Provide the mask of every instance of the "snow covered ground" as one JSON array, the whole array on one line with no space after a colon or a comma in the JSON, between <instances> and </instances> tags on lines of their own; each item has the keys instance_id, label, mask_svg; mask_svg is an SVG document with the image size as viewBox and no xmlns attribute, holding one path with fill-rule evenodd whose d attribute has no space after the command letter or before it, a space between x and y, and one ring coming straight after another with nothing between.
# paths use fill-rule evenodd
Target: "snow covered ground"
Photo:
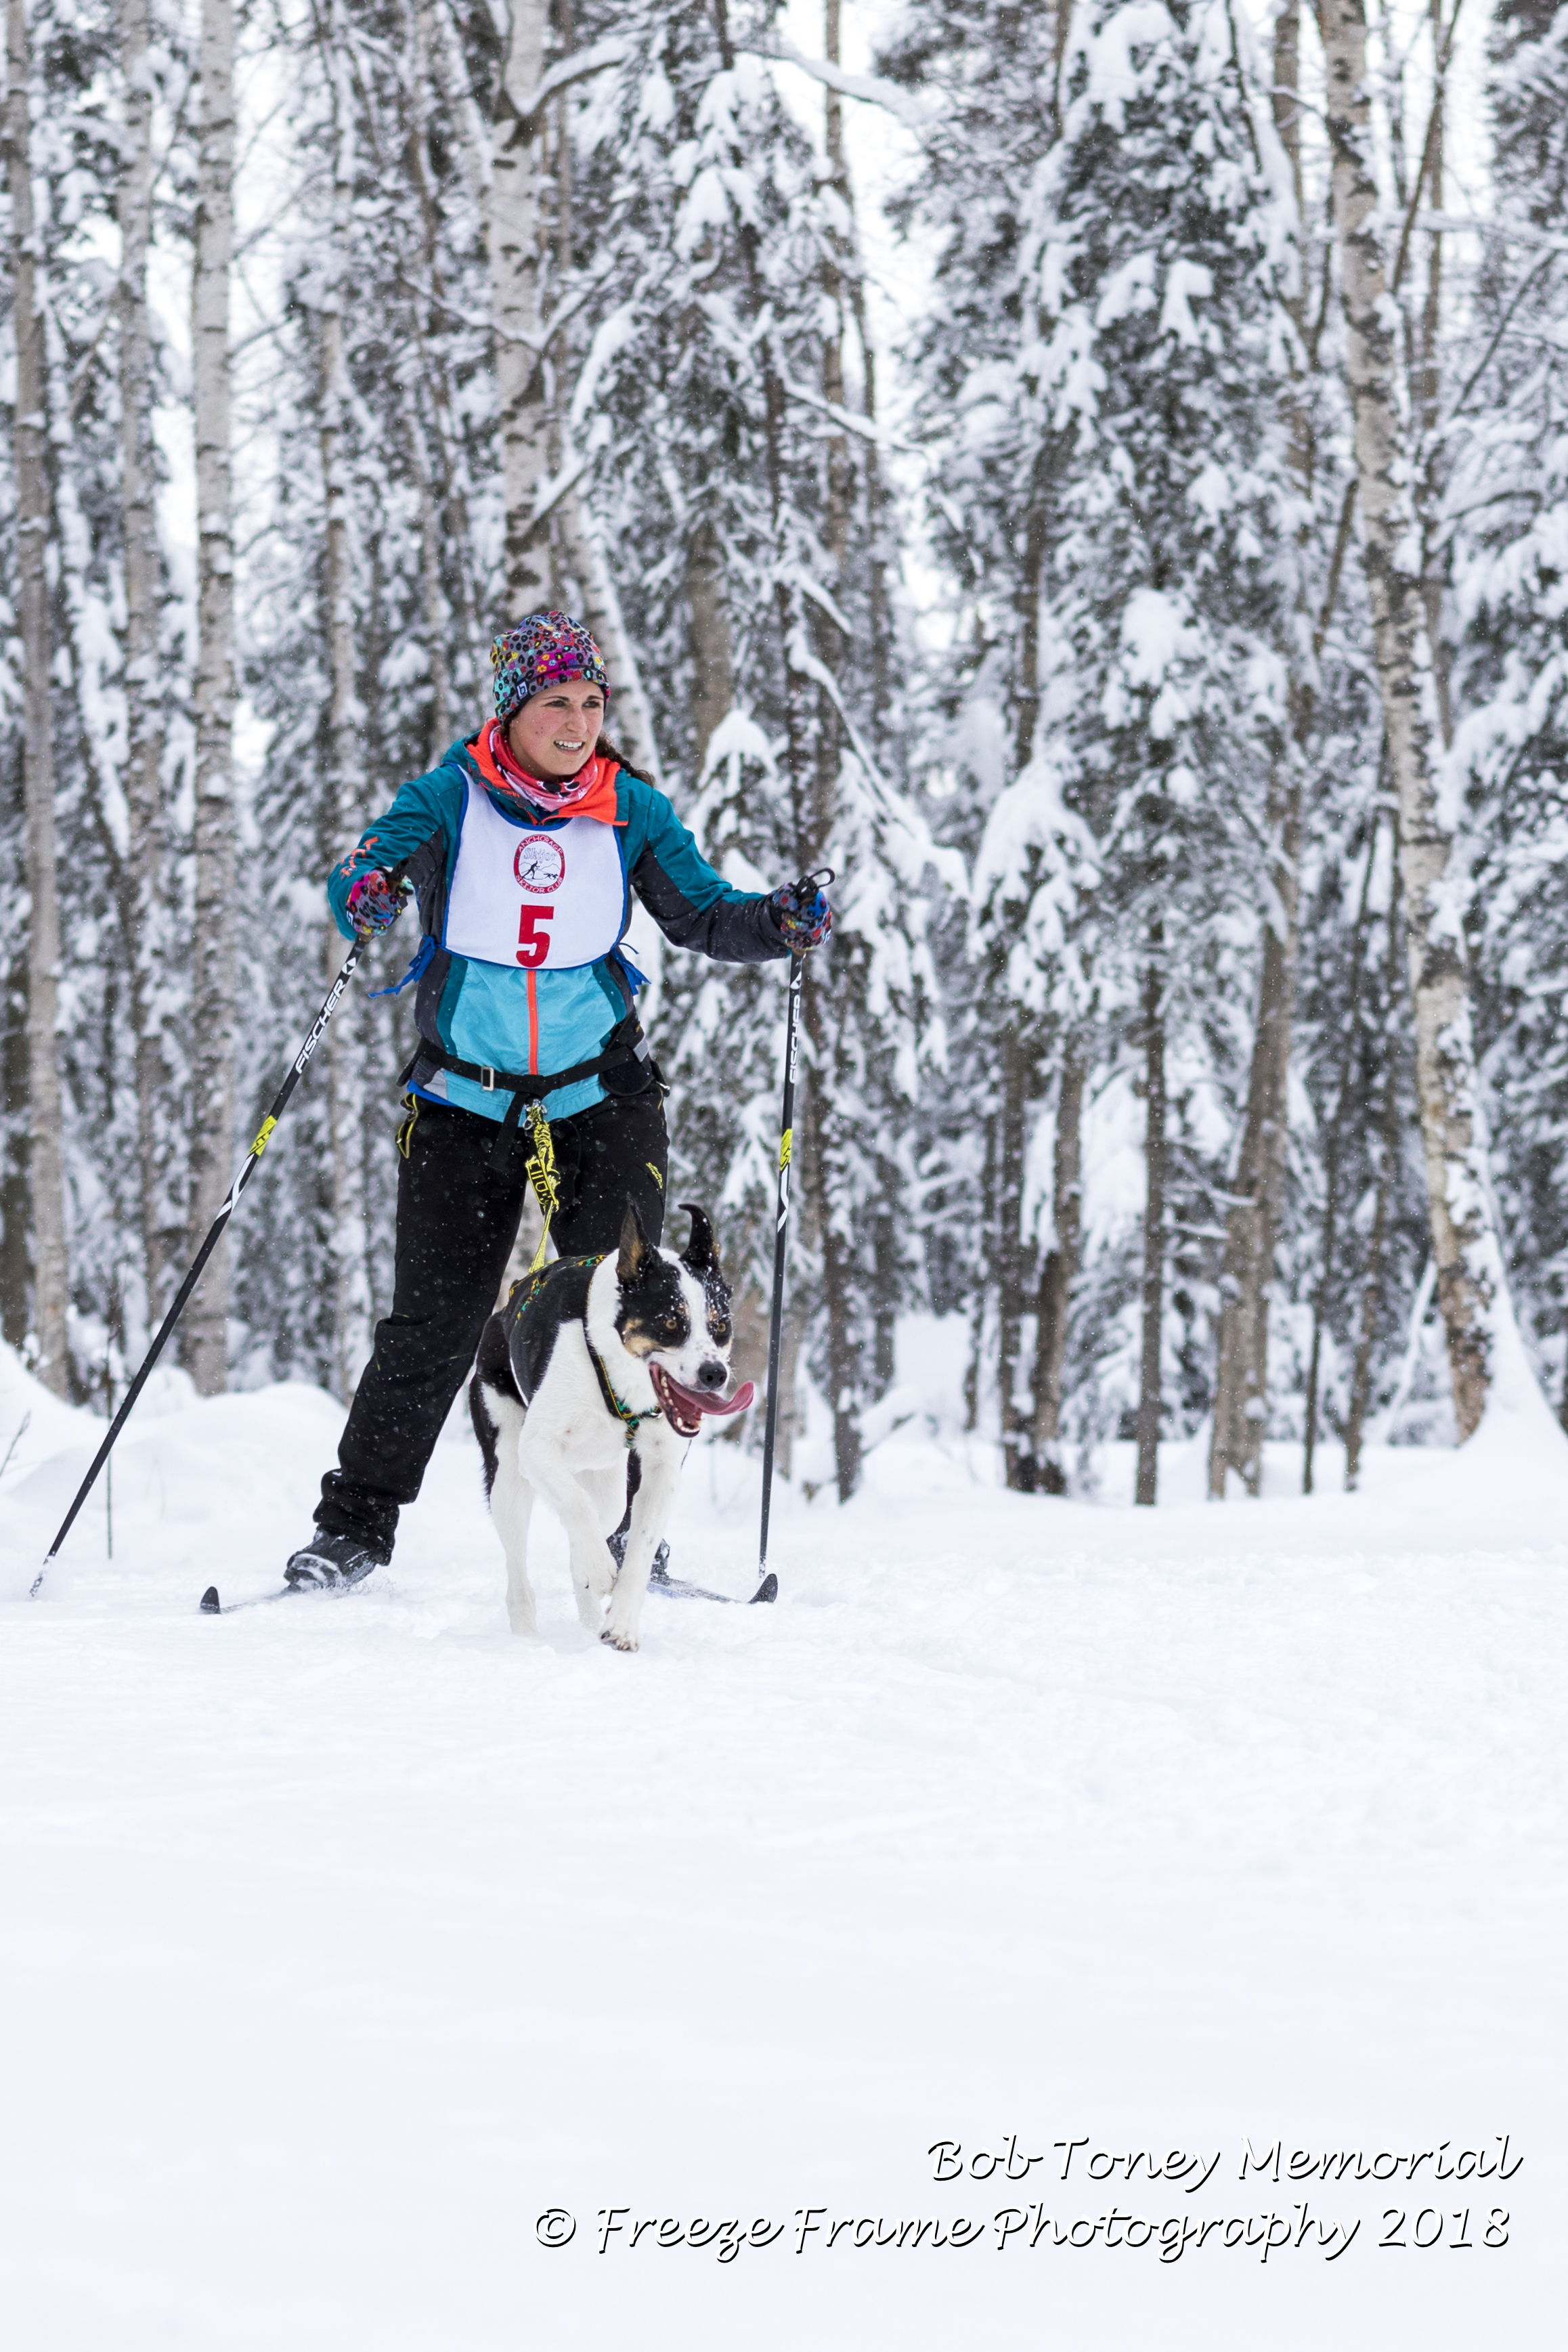
<instances>
[{"instance_id":1,"label":"snow covered ground","mask_svg":"<svg viewBox=\"0 0 1568 2352\"><path fill-rule=\"evenodd\" d=\"M500 2347L897 2345L1546 2347L1562 2312L1567 1451L1542 1421L1503 1419L1464 1454L1375 1453L1362 1497L1290 1498L1288 1451L1270 1460L1270 1501L1205 1506L1198 1454L1172 1448L1157 1512L1121 1507L1130 1465L1111 1448L1098 1504L1047 1503L997 1492L992 1457L955 1434L920 1331L903 1370L933 1406L878 1446L853 1506L785 1496L774 1524L783 1595L773 1610L649 1602L640 1654L612 1654L576 1629L555 1529L545 1523L542 1641L511 1640L470 1444L445 1440L391 1570L360 1592L204 1620L195 1603L213 1576L231 1601L274 1586L335 1443L339 1409L300 1386L195 1404L168 1381L116 1455L113 1563L95 1496L43 1601L22 1596L102 1424L55 1404L0 1354L0 1450L33 1417L0 1488L1 2241L6 2340L49 2352L500 2352ZM692 1460L677 1528L679 1569L743 1592L754 1548L755 1467L722 1444ZM1441 2146L1407 2179L1322 2178L1325 2151L1405 2159ZM1279 2141L1280 2178L1237 2173Z\"/></svg>"}]
</instances>

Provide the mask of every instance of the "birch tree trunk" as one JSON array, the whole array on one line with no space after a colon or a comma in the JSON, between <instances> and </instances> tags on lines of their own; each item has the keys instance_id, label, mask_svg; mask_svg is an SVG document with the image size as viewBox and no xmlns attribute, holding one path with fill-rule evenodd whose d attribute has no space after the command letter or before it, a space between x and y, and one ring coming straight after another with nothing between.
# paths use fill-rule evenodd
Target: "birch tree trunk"
<instances>
[{"instance_id":1,"label":"birch tree trunk","mask_svg":"<svg viewBox=\"0 0 1568 2352\"><path fill-rule=\"evenodd\" d=\"M201 110L196 194L193 310L198 557L198 646L195 675L195 929L193 958L190 1245L194 1255L233 1181L235 1114L235 814L233 802L233 599L230 443L229 293L233 233L233 0L203 0L200 48ZM186 1318L186 1360L199 1394L216 1394L226 1386L227 1250L215 1251Z\"/></svg>"},{"instance_id":2,"label":"birch tree trunk","mask_svg":"<svg viewBox=\"0 0 1568 2352\"><path fill-rule=\"evenodd\" d=\"M1445 1323L1458 1429L1461 1443L1479 1426L1487 1402L1493 1318L1509 1311L1485 1170L1464 940L1450 868L1452 836L1435 774L1436 700L1422 582L1410 566L1417 532L1407 490L1407 450L1396 383L1395 318L1377 226L1363 0L1322 0L1320 20L1327 70L1328 126L1333 156L1332 195L1347 331L1346 370L1352 411L1358 490L1378 682L1399 809L1405 909L1415 1034L1417 1088L1439 1300Z\"/></svg>"},{"instance_id":3,"label":"birch tree trunk","mask_svg":"<svg viewBox=\"0 0 1568 2352\"><path fill-rule=\"evenodd\" d=\"M430 374L445 375L431 364L432 319L419 317L419 306L412 306L416 315L425 381L420 397L409 404L407 421L410 453L419 499L421 603L430 679L430 706L426 744L427 762L434 767L448 744L451 723L451 686L447 647L448 609L443 588L442 515L436 478L445 472L442 425L447 405L444 383L430 383ZM406 121L405 146L419 190L426 285L431 310L440 298L439 210L429 152L431 125L441 84L436 62L437 41L431 0L420 0L417 7L405 7L405 20L415 59L415 73L401 89ZM427 430L426 403L434 421ZM470 658L479 648L470 644Z\"/></svg>"},{"instance_id":4,"label":"birch tree trunk","mask_svg":"<svg viewBox=\"0 0 1568 2352\"><path fill-rule=\"evenodd\" d=\"M548 533L533 511L548 472L548 421L541 330L542 226L539 196L544 111L533 100L542 78L548 23L547 0L511 0L509 34L495 111L489 221L505 515L504 564L506 620L512 623L548 602Z\"/></svg>"},{"instance_id":5,"label":"birch tree trunk","mask_svg":"<svg viewBox=\"0 0 1568 2352\"><path fill-rule=\"evenodd\" d=\"M6 159L12 211L12 262L16 373L15 455L17 491L18 617L23 665L23 751L26 885L30 902L27 961L26 1061L29 1190L33 1244L33 1329L38 1345L37 1375L55 1394L66 1397L71 1381L68 1334L68 1272L61 1139L63 1100L57 1033L60 957L57 879L51 693L51 621L45 555L51 525L44 323L39 299L31 171L30 106L31 57L26 0L7 0Z\"/></svg>"},{"instance_id":6,"label":"birch tree trunk","mask_svg":"<svg viewBox=\"0 0 1568 2352\"><path fill-rule=\"evenodd\" d=\"M1454 730L1449 654L1441 631L1446 541L1441 527L1443 441L1441 437L1443 239L1436 230L1428 237L1428 271L1420 323L1420 360L1415 394L1423 455L1416 493L1421 506L1422 582L1442 741L1446 749L1452 741ZM1429 0L1428 11L1433 47L1434 93L1426 145L1427 204L1439 215L1444 210L1446 79L1458 0L1446 29L1441 0Z\"/></svg>"},{"instance_id":7,"label":"birch tree trunk","mask_svg":"<svg viewBox=\"0 0 1568 2352\"><path fill-rule=\"evenodd\" d=\"M1227 1213L1215 1396L1209 1463L1209 1496L1224 1500L1229 1471L1237 1473L1248 1496L1259 1495L1268 1407L1268 1294L1284 1200L1288 1154L1288 1087L1296 992L1301 782L1312 706L1306 674L1311 625L1306 598L1305 530L1298 544L1298 589L1289 689L1289 735L1272 776L1267 821L1271 853L1255 1036L1245 1126L1235 1181L1237 1199ZM1273 109L1277 129L1291 168L1300 235L1302 196L1300 127L1300 4L1286 0L1275 26ZM1287 415L1293 487L1305 506L1311 497L1314 446L1307 385L1297 381L1287 397ZM1292 307L1303 346L1307 345L1305 294L1300 285Z\"/></svg>"},{"instance_id":8,"label":"birch tree trunk","mask_svg":"<svg viewBox=\"0 0 1568 2352\"><path fill-rule=\"evenodd\" d=\"M549 204L552 249L548 293L556 300L571 278L574 236L570 89L563 88L550 100L548 130ZM550 425L549 466L552 478L562 470L567 438L562 393L570 366L570 337L564 326L542 353ZM555 46L566 57L576 48L574 0L551 0ZM552 606L567 608L572 601L563 582L561 556L562 534L552 520L551 557Z\"/></svg>"},{"instance_id":9,"label":"birch tree trunk","mask_svg":"<svg viewBox=\"0 0 1568 2352\"><path fill-rule=\"evenodd\" d=\"M31 1227L26 1132L27 1121L26 943L24 939L4 980L4 1004L0 1025L0 1101L10 1139L0 1184L0 1338L20 1349L29 1330L29 1241Z\"/></svg>"},{"instance_id":10,"label":"birch tree trunk","mask_svg":"<svg viewBox=\"0 0 1568 2352\"><path fill-rule=\"evenodd\" d=\"M158 685L158 644L162 581L155 519L152 355L147 286L153 177L148 0L120 0L118 30L125 120L116 206L121 237L119 376L125 621L123 680L127 711L126 793L130 898L126 963L135 1058L139 1215L148 1324L156 1325L163 1307L163 1159L157 1130L157 1108L163 1069L160 1034L152 1012L156 982L163 840L161 781L163 731Z\"/></svg>"},{"instance_id":11,"label":"birch tree trunk","mask_svg":"<svg viewBox=\"0 0 1568 2352\"><path fill-rule=\"evenodd\" d=\"M542 296L549 222L542 205L543 145L551 102L537 96L543 75L549 14L546 0L512 0L510 32L497 104L488 214L505 510L505 615L509 623L545 605L551 593L551 521L557 520L567 562L577 582L584 619L604 651L611 680L614 737L635 764L658 776L658 752L648 709L611 571L586 495L574 485L550 496L551 420ZM561 236L569 188L558 188L556 234ZM565 474L574 462L565 451Z\"/></svg>"},{"instance_id":12,"label":"birch tree trunk","mask_svg":"<svg viewBox=\"0 0 1568 2352\"><path fill-rule=\"evenodd\" d=\"M1145 977L1143 998L1146 1117L1146 1199L1144 1221L1140 1393L1136 1427L1136 1506L1153 1506L1157 1500L1158 1445L1161 1433L1165 1188L1167 1158L1163 995L1159 962L1152 960ZM1160 926L1154 927L1151 943L1156 959L1163 943Z\"/></svg>"},{"instance_id":13,"label":"birch tree trunk","mask_svg":"<svg viewBox=\"0 0 1568 2352\"><path fill-rule=\"evenodd\" d=\"M333 152L331 241L320 310L320 444L325 512L323 585L330 687L326 804L328 860L342 856L363 829L360 802L348 488L343 438L346 386L342 352L344 270L353 173L353 124L345 40L339 9L334 4L327 18L322 61L331 81ZM351 1402L370 1342L370 1319L365 1263L362 1100L363 1046L361 998L350 992L326 1037L334 1344L337 1393ZM323 984L329 987L342 960L341 935L330 921L323 939Z\"/></svg>"},{"instance_id":14,"label":"birch tree trunk","mask_svg":"<svg viewBox=\"0 0 1568 2352\"><path fill-rule=\"evenodd\" d=\"M1352 1072L1358 1056L1366 926L1377 845L1378 815L1374 813L1366 846L1366 865L1352 941L1349 981L1332 1110L1322 1147L1324 1201L1318 1283L1314 1292L1312 1328L1304 1410L1302 1494L1313 1493L1323 1338L1327 1326L1337 1257L1340 1202L1340 1175L1347 1127L1352 1115Z\"/></svg>"}]
</instances>

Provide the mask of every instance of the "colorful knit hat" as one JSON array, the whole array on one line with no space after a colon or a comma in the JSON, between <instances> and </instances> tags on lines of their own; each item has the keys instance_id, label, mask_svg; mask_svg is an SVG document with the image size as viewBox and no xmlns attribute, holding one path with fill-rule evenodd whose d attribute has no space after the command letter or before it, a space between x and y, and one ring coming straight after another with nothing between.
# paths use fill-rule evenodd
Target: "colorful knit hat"
<instances>
[{"instance_id":1,"label":"colorful knit hat","mask_svg":"<svg viewBox=\"0 0 1568 2352\"><path fill-rule=\"evenodd\" d=\"M504 722L531 697L544 688L580 677L600 686L608 700L609 688L605 665L599 646L584 625L563 612L552 610L526 615L516 626L502 633L490 646L497 720Z\"/></svg>"}]
</instances>

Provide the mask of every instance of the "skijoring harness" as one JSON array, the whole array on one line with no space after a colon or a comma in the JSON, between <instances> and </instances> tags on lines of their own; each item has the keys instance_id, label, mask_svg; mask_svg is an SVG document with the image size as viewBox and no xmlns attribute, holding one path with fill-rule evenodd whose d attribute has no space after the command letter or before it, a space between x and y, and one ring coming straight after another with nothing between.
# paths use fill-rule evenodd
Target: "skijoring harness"
<instances>
[{"instance_id":1,"label":"skijoring harness","mask_svg":"<svg viewBox=\"0 0 1568 2352\"><path fill-rule=\"evenodd\" d=\"M561 1319L580 1322L590 1361L606 1410L621 1424L627 1450L635 1450L640 1426L662 1418L665 1410L657 1398L653 1408L637 1412L620 1397L587 1330L586 1298L588 1281L608 1253L557 1260L546 1267L542 1263L543 1240L528 1274L512 1284L501 1318L508 1327L508 1353L521 1389L522 1369L512 1355L511 1344L525 1316L552 1284L567 1287L569 1299L573 1291L581 1286L581 1313L571 1313ZM529 1161L529 1173L544 1206L533 1160ZM552 1152L546 1177L552 1184L553 1162ZM540 1120L548 1139L548 1122ZM532 1396L524 1395L525 1408Z\"/></svg>"},{"instance_id":2,"label":"skijoring harness","mask_svg":"<svg viewBox=\"0 0 1568 2352\"><path fill-rule=\"evenodd\" d=\"M657 1076L657 1066L651 1066L651 1050L635 1011L629 1011L612 1032L605 1048L596 1055L559 1072L521 1074L469 1062L424 1039L398 1078L400 1087L424 1087L442 1069L489 1091L508 1092L511 1098L491 1148L491 1162L500 1166L509 1155L525 1107L541 1103L550 1094L637 1061L650 1066L648 1074ZM642 1090L611 1087L610 1092Z\"/></svg>"},{"instance_id":3,"label":"skijoring harness","mask_svg":"<svg viewBox=\"0 0 1568 2352\"><path fill-rule=\"evenodd\" d=\"M510 1091L510 1102L489 1150L490 1166L503 1168L518 1139L524 1107L528 1109L532 1150L523 1167L542 1214L543 1225L530 1273L542 1269L553 1218L561 1203L552 1132L542 1103L546 1095L636 1062L647 1066L647 1076L658 1079L658 1069L635 1010L628 1010L598 1055L557 1073L513 1073L469 1062L424 1040L400 1076L400 1087L424 1087L438 1071L447 1070L489 1091ZM606 1379L595 1358L603 1387ZM626 1442L633 1443L635 1426Z\"/></svg>"}]
</instances>

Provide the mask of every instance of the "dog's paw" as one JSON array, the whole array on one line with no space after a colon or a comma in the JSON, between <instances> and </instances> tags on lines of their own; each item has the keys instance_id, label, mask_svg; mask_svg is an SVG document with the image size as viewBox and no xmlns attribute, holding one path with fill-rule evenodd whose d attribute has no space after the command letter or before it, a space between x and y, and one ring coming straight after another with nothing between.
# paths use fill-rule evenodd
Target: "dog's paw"
<instances>
[{"instance_id":1,"label":"dog's paw","mask_svg":"<svg viewBox=\"0 0 1568 2352\"><path fill-rule=\"evenodd\" d=\"M604 1643L623 1652L636 1652L640 1645L636 1634L607 1625L602 1630L600 1637Z\"/></svg>"}]
</instances>

